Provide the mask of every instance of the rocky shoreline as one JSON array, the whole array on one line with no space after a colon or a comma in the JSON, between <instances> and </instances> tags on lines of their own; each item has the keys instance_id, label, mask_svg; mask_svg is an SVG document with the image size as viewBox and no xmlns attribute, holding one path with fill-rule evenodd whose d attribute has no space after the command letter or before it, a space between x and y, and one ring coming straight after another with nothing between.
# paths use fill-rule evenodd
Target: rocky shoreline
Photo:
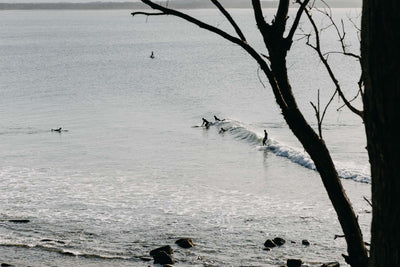
<instances>
[{"instance_id":1,"label":"rocky shoreline","mask_svg":"<svg viewBox=\"0 0 400 267\"><path fill-rule=\"evenodd\" d=\"M164 267L172 267L175 263L179 262L173 257L174 251L170 245L165 245L154 249L149 252L150 257L148 256L144 256L140 257L141 260L146 261L153 261L154 264L162 265ZM269 251L274 248L278 248L286 244L286 240L280 237L276 237L272 239L267 239L264 244L264 250ZM175 243L180 248L185 249L189 249L195 246L191 238L181 238L175 241ZM281 267L296 267L309 266L304 264L303 259L295 259L291 258L286 260L286 265L278 265ZM340 266L339 262L333 261L335 262L321 263L320 267L338 267ZM302 239L301 244L304 246L311 246L310 242L306 239ZM289 244L295 244L298 242L290 241Z\"/></svg>"}]
</instances>

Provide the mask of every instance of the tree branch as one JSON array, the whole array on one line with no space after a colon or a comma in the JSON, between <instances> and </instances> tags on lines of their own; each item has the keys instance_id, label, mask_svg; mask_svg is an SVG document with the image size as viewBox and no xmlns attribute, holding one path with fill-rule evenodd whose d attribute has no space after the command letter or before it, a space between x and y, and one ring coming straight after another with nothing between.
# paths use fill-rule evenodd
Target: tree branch
<instances>
[{"instance_id":1,"label":"tree branch","mask_svg":"<svg viewBox=\"0 0 400 267\"><path fill-rule=\"evenodd\" d=\"M265 40L266 40L269 28L270 28L270 25L265 21L261 6L260 0L252 0L253 9L256 21L257 26Z\"/></svg>"},{"instance_id":2,"label":"tree branch","mask_svg":"<svg viewBox=\"0 0 400 267\"><path fill-rule=\"evenodd\" d=\"M321 124L323 120L326 113L327 109L333 100L335 96L338 91L336 90L335 90L327 104L324 109L321 119Z\"/></svg>"},{"instance_id":3,"label":"tree branch","mask_svg":"<svg viewBox=\"0 0 400 267\"><path fill-rule=\"evenodd\" d=\"M310 103L312 106L315 112L316 118L317 118L318 132L320 139L322 139L322 132L320 116L320 111L319 113L320 108L319 91L318 89L318 107L316 107L314 103L310 101Z\"/></svg>"},{"instance_id":4,"label":"tree branch","mask_svg":"<svg viewBox=\"0 0 400 267\"><path fill-rule=\"evenodd\" d=\"M186 14L173 9L167 8L163 6L157 4L149 0L141 0L143 3L149 6L154 9L161 11L163 13L155 13L139 12L135 12L131 13L133 16L137 14L150 15L154 14L167 15L172 15L183 19L202 28L217 34L226 39L230 41L243 47L245 44L242 40L229 34L224 31L220 30L220 29L205 23L193 17Z\"/></svg>"},{"instance_id":5,"label":"tree branch","mask_svg":"<svg viewBox=\"0 0 400 267\"><path fill-rule=\"evenodd\" d=\"M211 0L211 1L220 11L228 20L231 24L240 38L243 42L247 42L245 37L241 30L232 17L226 10L219 2L218 0Z\"/></svg>"},{"instance_id":6,"label":"tree branch","mask_svg":"<svg viewBox=\"0 0 400 267\"><path fill-rule=\"evenodd\" d=\"M290 45L291 45L293 41L293 37L296 30L298 26L302 15L306 7L310 0L306 0L303 2L302 2L299 0L296 1L296 2L301 4L299 9L298 10L294 21L287 37L285 38ZM290 49L290 48L291 47L287 48Z\"/></svg>"},{"instance_id":7,"label":"tree branch","mask_svg":"<svg viewBox=\"0 0 400 267\"><path fill-rule=\"evenodd\" d=\"M139 12L132 12L131 14L132 16L139 15L151 16L166 15L165 13L161 12L157 13L153 13L145 12L137 11Z\"/></svg>"},{"instance_id":8,"label":"tree branch","mask_svg":"<svg viewBox=\"0 0 400 267\"><path fill-rule=\"evenodd\" d=\"M320 39L318 29L310 13L306 8L305 12L314 30L316 41L316 46L311 45L309 42L309 37L307 43L307 44L316 50L317 54L318 54L320 59L326 68L331 79L335 85L339 95L344 102L347 107L354 113L359 116L363 119L364 116L363 111L361 111L352 106L350 102L347 100L342 91L340 85L333 72L327 60L322 53L320 45Z\"/></svg>"},{"instance_id":9,"label":"tree branch","mask_svg":"<svg viewBox=\"0 0 400 267\"><path fill-rule=\"evenodd\" d=\"M364 200L372 207L373 206L370 200L368 199L364 196L363 195Z\"/></svg>"},{"instance_id":10,"label":"tree branch","mask_svg":"<svg viewBox=\"0 0 400 267\"><path fill-rule=\"evenodd\" d=\"M316 9L316 10L324 15L330 20L331 24L331 25L328 26L333 26L335 30L338 37L339 37L339 41L341 45L343 53L342 54L356 58L357 60L361 60L361 59L360 55L357 55L353 53L349 52L348 52L346 48L348 47L345 43L345 37L346 33L344 27L344 23L342 19L341 21L341 25L342 31L341 31L333 19L329 5L328 5L323 1L322 1L327 7L329 11L329 12L321 10L317 8Z\"/></svg>"},{"instance_id":11,"label":"tree branch","mask_svg":"<svg viewBox=\"0 0 400 267\"><path fill-rule=\"evenodd\" d=\"M279 3L278 8L275 19L275 23L274 24L275 28L279 34L279 35L283 35L283 33L285 29L287 18L288 11L289 7L289 0L280 0Z\"/></svg>"}]
</instances>

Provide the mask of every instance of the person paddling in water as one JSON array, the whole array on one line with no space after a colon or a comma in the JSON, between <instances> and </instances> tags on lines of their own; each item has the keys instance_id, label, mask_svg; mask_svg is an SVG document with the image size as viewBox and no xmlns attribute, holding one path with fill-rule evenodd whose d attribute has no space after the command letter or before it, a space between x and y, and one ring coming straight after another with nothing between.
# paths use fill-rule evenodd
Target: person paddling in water
<instances>
[{"instance_id":1,"label":"person paddling in water","mask_svg":"<svg viewBox=\"0 0 400 267\"><path fill-rule=\"evenodd\" d=\"M62 127L55 129L51 129L51 131L61 132L62 128Z\"/></svg>"},{"instance_id":2,"label":"person paddling in water","mask_svg":"<svg viewBox=\"0 0 400 267\"><path fill-rule=\"evenodd\" d=\"M267 144L266 143L268 139L268 134L266 130L264 130L264 135L265 135L263 139L263 146Z\"/></svg>"},{"instance_id":3,"label":"person paddling in water","mask_svg":"<svg viewBox=\"0 0 400 267\"><path fill-rule=\"evenodd\" d=\"M210 122L204 118L202 118L203 122L201 126L205 126L207 129L210 125Z\"/></svg>"},{"instance_id":4,"label":"person paddling in water","mask_svg":"<svg viewBox=\"0 0 400 267\"><path fill-rule=\"evenodd\" d=\"M225 121L225 119L222 119L222 120L217 117L214 115L215 122L216 121Z\"/></svg>"}]
</instances>

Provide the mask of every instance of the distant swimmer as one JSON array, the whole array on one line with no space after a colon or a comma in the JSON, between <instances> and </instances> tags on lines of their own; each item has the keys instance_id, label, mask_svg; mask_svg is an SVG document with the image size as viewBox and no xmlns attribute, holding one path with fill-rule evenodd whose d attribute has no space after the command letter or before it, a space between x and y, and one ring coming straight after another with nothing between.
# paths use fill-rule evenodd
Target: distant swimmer
<instances>
[{"instance_id":1,"label":"distant swimmer","mask_svg":"<svg viewBox=\"0 0 400 267\"><path fill-rule=\"evenodd\" d=\"M268 140L268 134L266 130L264 130L264 133L265 135L263 139L263 146L266 145L266 141Z\"/></svg>"},{"instance_id":2,"label":"distant swimmer","mask_svg":"<svg viewBox=\"0 0 400 267\"><path fill-rule=\"evenodd\" d=\"M152 50L151 53L150 58L153 59L155 58L154 53Z\"/></svg>"},{"instance_id":3,"label":"distant swimmer","mask_svg":"<svg viewBox=\"0 0 400 267\"><path fill-rule=\"evenodd\" d=\"M55 129L51 129L51 131L61 132L62 131L62 127Z\"/></svg>"},{"instance_id":4,"label":"distant swimmer","mask_svg":"<svg viewBox=\"0 0 400 267\"><path fill-rule=\"evenodd\" d=\"M217 117L214 115L215 122L216 121L225 121L225 119L222 119L222 120Z\"/></svg>"},{"instance_id":5,"label":"distant swimmer","mask_svg":"<svg viewBox=\"0 0 400 267\"><path fill-rule=\"evenodd\" d=\"M201 126L204 126L208 128L209 127L211 123L207 120L204 118L202 118L203 122Z\"/></svg>"},{"instance_id":6,"label":"distant swimmer","mask_svg":"<svg viewBox=\"0 0 400 267\"><path fill-rule=\"evenodd\" d=\"M219 132L220 134L226 132L227 130L221 127L221 128Z\"/></svg>"}]
</instances>

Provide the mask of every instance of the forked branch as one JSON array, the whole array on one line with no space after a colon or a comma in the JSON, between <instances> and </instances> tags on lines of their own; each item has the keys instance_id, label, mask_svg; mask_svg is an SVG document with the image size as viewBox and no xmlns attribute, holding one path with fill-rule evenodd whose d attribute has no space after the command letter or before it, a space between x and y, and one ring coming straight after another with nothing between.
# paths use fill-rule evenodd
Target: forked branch
<instances>
[{"instance_id":1,"label":"forked branch","mask_svg":"<svg viewBox=\"0 0 400 267\"><path fill-rule=\"evenodd\" d=\"M363 111L357 109L353 106L351 104L344 95L340 85L333 72L333 71L330 66L327 59L322 52L320 44L320 38L318 29L314 20L313 19L309 10L305 9L305 12L313 28L315 36L315 45L311 45L310 39L311 35L308 35L307 44L315 50L326 69L331 79L334 84L339 95L345 104L351 111L359 116L363 119L364 116Z\"/></svg>"},{"instance_id":2,"label":"forked branch","mask_svg":"<svg viewBox=\"0 0 400 267\"><path fill-rule=\"evenodd\" d=\"M310 0L306 0L302 2L299 0L295 1L300 4L300 6L298 10L294 21L287 37L286 38L287 42L291 45L295 31L296 31L300 21L302 15ZM290 46L289 47L290 49Z\"/></svg>"},{"instance_id":3,"label":"forked branch","mask_svg":"<svg viewBox=\"0 0 400 267\"><path fill-rule=\"evenodd\" d=\"M342 18L341 23L341 29L339 29L339 27L335 21L333 19L329 5L322 1L325 5L327 9L328 10L324 10L317 8L315 8L316 10L325 16L329 19L330 23L329 27L333 26L339 39L340 45L341 43L342 52L341 54L348 56L353 57L360 61L361 59L360 55L355 54L347 51L347 47L348 47L345 43L345 39L346 33L344 23Z\"/></svg>"},{"instance_id":4,"label":"forked branch","mask_svg":"<svg viewBox=\"0 0 400 267\"><path fill-rule=\"evenodd\" d=\"M337 90L335 90L327 104L326 104L322 113L322 115L321 116L320 105L320 90L318 90L317 101L317 106L312 102L310 102L316 114L315 114L317 118L318 128L319 137L322 139L323 139L322 134L322 125L326 112L328 108L335 96L337 92Z\"/></svg>"}]
</instances>

